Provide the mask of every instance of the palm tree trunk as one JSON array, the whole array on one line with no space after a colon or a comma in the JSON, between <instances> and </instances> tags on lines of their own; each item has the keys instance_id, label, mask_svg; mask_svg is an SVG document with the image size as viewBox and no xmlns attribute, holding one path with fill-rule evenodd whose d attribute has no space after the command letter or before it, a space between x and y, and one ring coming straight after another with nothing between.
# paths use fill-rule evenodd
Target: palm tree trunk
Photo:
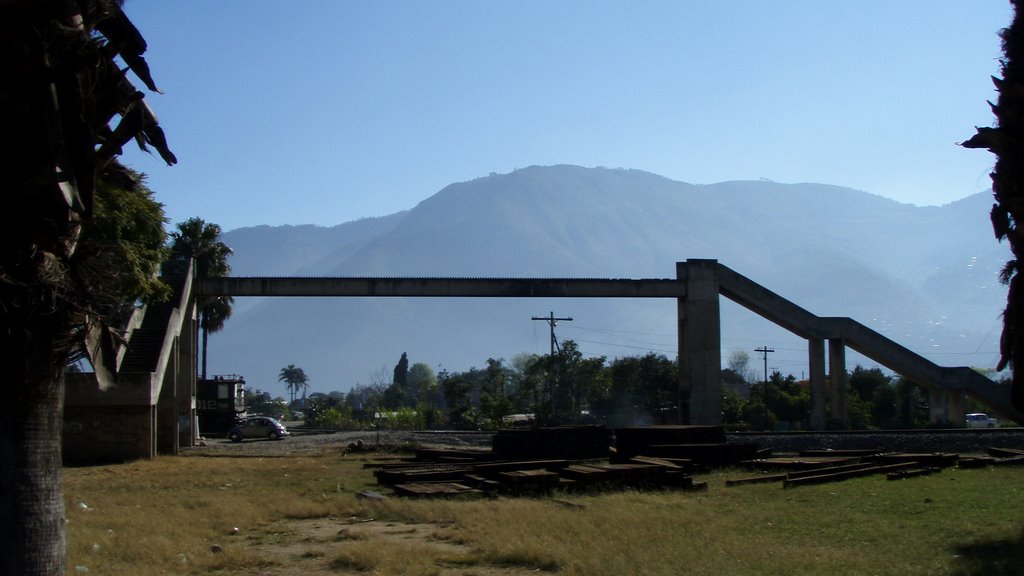
<instances>
[{"instance_id":1,"label":"palm tree trunk","mask_svg":"<svg viewBox=\"0 0 1024 576\"><path fill-rule=\"evenodd\" d=\"M0 407L0 502L0 573L30 576L66 574L66 519L62 493L61 456L62 416L64 385L62 362L55 361L55 338L61 325L58 318L46 318L29 326L27 322L20 326L3 325L0 334L0 363L9 379L5 398ZM9 317L2 320L9 325Z\"/></svg>"}]
</instances>

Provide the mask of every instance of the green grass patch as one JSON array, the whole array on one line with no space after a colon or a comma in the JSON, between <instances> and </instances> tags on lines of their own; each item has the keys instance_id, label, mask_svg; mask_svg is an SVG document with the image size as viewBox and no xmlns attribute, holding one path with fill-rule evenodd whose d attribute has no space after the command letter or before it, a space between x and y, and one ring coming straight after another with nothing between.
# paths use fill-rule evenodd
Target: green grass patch
<instances>
[{"instance_id":1,"label":"green grass patch","mask_svg":"<svg viewBox=\"0 0 1024 576\"><path fill-rule=\"evenodd\" d=\"M436 575L440 567L494 567L499 569L587 575L766 574L807 575L915 574L991 575L1020 574L1024 561L1024 469L994 468L967 470L949 469L931 476L894 481L871 477L784 490L779 483L724 487L725 479L748 475L739 471L718 472L699 479L709 481L708 492L624 492L593 495L561 494L554 498L512 498L430 501L392 498L379 503L356 498L357 491L376 486L361 461L326 455L283 458L166 458L129 464L64 470L69 522L69 566L86 566L92 574L254 574L278 561L267 550L269 546L297 547L291 557L314 570ZM359 530L361 521L372 520L429 527L394 531L390 540ZM295 532L294 519L324 519L330 530L319 535Z\"/></svg>"}]
</instances>

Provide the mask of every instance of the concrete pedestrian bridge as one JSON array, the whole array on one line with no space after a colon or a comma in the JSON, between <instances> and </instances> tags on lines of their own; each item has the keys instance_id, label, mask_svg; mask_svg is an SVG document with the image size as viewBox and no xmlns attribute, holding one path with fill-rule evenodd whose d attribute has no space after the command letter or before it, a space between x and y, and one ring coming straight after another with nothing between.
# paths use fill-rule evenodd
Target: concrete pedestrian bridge
<instances>
[{"instance_id":1,"label":"concrete pedestrian bridge","mask_svg":"<svg viewBox=\"0 0 1024 576\"><path fill-rule=\"evenodd\" d=\"M195 441L196 299L203 296L318 297L414 297L497 298L507 297L582 298L671 298L677 301L680 424L722 424L720 297L728 298L807 341L811 402L811 428L825 431L830 418L845 428L847 423L846 348L852 349L923 386L929 393L931 423L963 427L965 398L971 396L1001 416L1024 423L1024 416L1010 403L1010 386L994 382L968 367L942 367L848 317L819 317L714 260L694 259L676 263L676 278L656 279L493 278L237 277L180 279L175 302L142 309L129 330L127 348L120 351L118 386L101 391L100 378L86 376L68 389L66 404L74 416L76 407L147 403L151 404L151 452L176 451L178 445ZM122 384L136 380L141 384Z\"/></svg>"}]
</instances>

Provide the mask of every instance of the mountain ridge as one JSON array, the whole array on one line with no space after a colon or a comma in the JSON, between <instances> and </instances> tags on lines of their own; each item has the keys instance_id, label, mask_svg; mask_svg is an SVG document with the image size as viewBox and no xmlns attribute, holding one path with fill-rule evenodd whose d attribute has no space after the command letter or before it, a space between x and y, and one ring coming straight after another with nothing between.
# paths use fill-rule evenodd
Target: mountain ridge
<instances>
[{"instance_id":1,"label":"mountain ridge","mask_svg":"<svg viewBox=\"0 0 1024 576\"><path fill-rule=\"evenodd\" d=\"M839 186L748 181L698 185L674 181L643 170L540 165L451 184L407 211L328 227L252 227L225 232L223 238L234 250L232 275L660 278L675 277L674 263L689 258L713 258L818 315L850 316L940 363L987 364L997 351L990 327L996 325L1006 290L995 280L1006 250L992 239L982 192L942 206L919 207ZM510 357L522 351L546 353L548 339L524 318L570 308L577 322L566 324L559 337L588 340L589 329L614 334L580 348L592 355L631 355L647 348L674 358L674 303L441 299L260 299L239 304L234 318L210 342L211 366L216 372L242 372L261 389L277 391L277 370L291 363L305 368L314 390L345 390L389 369L404 350L413 361L460 371L491 357ZM723 300L723 353L766 343L790 350L792 359L778 357L780 370L799 373L801 343ZM626 344L627 332L658 333L650 342Z\"/></svg>"}]
</instances>

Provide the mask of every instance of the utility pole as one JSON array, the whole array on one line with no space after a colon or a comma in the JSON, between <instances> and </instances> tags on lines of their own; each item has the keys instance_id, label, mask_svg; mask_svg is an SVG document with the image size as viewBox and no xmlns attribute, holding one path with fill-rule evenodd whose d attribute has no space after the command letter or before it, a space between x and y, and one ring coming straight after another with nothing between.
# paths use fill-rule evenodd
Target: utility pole
<instances>
[{"instance_id":1,"label":"utility pole","mask_svg":"<svg viewBox=\"0 0 1024 576\"><path fill-rule=\"evenodd\" d=\"M769 348L765 346L755 349L755 352L762 353L764 364L764 389L763 393L764 413L764 427L766 431L768 428L768 376L767 357L768 353L774 352L774 349Z\"/></svg>"},{"instance_id":2,"label":"utility pole","mask_svg":"<svg viewBox=\"0 0 1024 576\"><path fill-rule=\"evenodd\" d=\"M531 320L536 321L545 321L549 323L550 337L550 348L548 378L548 393L552 418L556 413L555 407L554 384L554 375L555 351L559 348L555 333L555 328L558 321L573 321L573 317L556 318L552 310L547 317L532 317Z\"/></svg>"},{"instance_id":3,"label":"utility pole","mask_svg":"<svg viewBox=\"0 0 1024 576\"><path fill-rule=\"evenodd\" d=\"M536 321L544 321L548 322L550 331L550 355L553 357L558 345L555 333L555 328L558 321L573 321L573 317L560 318L556 318L551 311L547 317L532 317L531 320Z\"/></svg>"}]
</instances>

